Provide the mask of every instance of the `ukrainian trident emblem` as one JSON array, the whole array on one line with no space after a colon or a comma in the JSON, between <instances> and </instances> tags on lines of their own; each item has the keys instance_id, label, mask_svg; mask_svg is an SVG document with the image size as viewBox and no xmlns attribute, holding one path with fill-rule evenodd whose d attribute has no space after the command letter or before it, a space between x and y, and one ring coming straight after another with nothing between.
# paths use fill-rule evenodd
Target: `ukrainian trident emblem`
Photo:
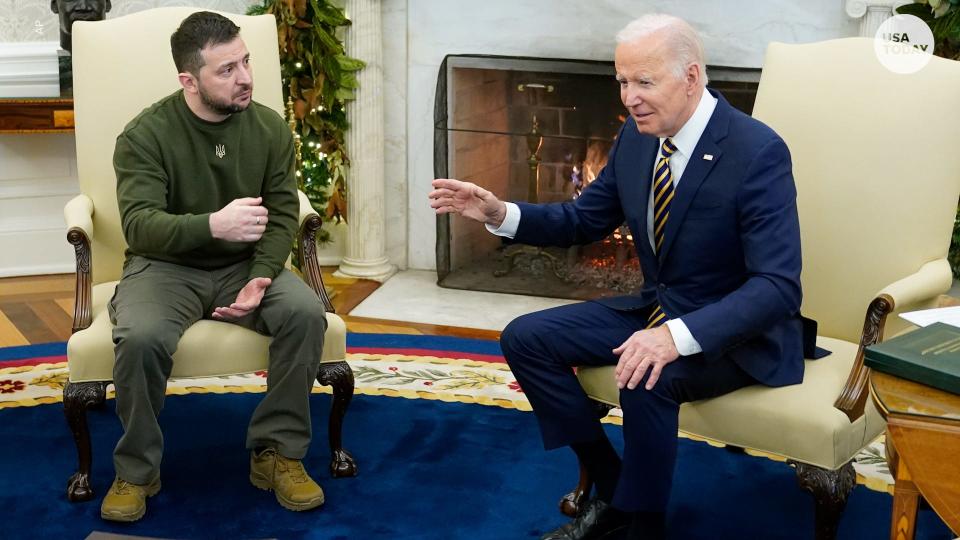
<instances>
[{"instance_id":1,"label":"ukrainian trident emblem","mask_svg":"<svg viewBox=\"0 0 960 540\"><path fill-rule=\"evenodd\" d=\"M222 144L217 144L219 145L215 145L215 153L217 157L222 159L225 155L225 146Z\"/></svg>"}]
</instances>

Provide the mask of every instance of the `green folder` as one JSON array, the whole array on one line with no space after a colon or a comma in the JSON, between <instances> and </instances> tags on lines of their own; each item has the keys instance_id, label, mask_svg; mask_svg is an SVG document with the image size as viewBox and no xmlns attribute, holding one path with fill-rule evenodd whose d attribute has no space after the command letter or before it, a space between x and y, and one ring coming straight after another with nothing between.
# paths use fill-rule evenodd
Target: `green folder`
<instances>
[{"instance_id":1,"label":"green folder","mask_svg":"<svg viewBox=\"0 0 960 540\"><path fill-rule=\"evenodd\" d=\"M866 365L873 369L953 393L960 394L960 328L942 323L934 323L930 325L866 348L864 359Z\"/></svg>"}]
</instances>

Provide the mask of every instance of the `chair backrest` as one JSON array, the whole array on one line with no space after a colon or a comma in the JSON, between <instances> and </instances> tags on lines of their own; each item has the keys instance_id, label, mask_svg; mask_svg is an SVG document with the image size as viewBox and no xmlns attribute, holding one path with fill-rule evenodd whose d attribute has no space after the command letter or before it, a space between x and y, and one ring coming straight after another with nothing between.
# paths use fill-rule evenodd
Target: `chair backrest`
<instances>
[{"instance_id":1,"label":"chair backrest","mask_svg":"<svg viewBox=\"0 0 960 540\"><path fill-rule=\"evenodd\" d=\"M76 150L80 191L94 201L92 250L93 284L119 279L126 245L122 233L115 189L116 179L112 161L116 138L128 122L148 106L180 88L170 49L170 36L188 15L202 9L186 7L168 7L148 10L121 17L95 22L77 22L73 28L73 67ZM283 115L283 104L276 23L272 15L250 16L222 13L241 27L240 35L250 52L254 76L254 99Z\"/></svg>"},{"instance_id":2,"label":"chair backrest","mask_svg":"<svg viewBox=\"0 0 960 540\"><path fill-rule=\"evenodd\" d=\"M867 306L880 289L917 271L925 263L946 257L960 194L960 153L954 149L960 138L960 63L935 57L918 73L906 75L890 72L878 61L871 38L850 38L803 45L771 44L768 49L753 115L781 134L791 151L797 188L803 252L803 314L820 322L819 335L859 342ZM890 317L887 329L889 335L901 323Z\"/></svg>"}]
</instances>

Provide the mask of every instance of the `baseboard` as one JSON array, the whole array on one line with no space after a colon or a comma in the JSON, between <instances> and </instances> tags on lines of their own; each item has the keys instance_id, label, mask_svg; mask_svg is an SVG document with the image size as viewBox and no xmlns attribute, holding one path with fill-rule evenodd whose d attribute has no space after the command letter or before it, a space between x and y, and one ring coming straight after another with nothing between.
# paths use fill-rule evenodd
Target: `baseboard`
<instances>
[{"instance_id":1,"label":"baseboard","mask_svg":"<svg viewBox=\"0 0 960 540\"><path fill-rule=\"evenodd\" d=\"M39 275L60 274L71 273L75 272L75 265L71 263L67 264L58 264L32 265L26 265L0 268L0 278L11 277Z\"/></svg>"}]
</instances>

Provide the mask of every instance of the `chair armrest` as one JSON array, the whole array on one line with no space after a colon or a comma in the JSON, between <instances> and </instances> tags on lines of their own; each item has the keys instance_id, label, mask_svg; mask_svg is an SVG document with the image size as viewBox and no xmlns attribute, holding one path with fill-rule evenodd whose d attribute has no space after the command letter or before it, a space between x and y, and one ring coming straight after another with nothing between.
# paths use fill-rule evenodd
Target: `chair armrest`
<instances>
[{"instance_id":1,"label":"chair armrest","mask_svg":"<svg viewBox=\"0 0 960 540\"><path fill-rule=\"evenodd\" d=\"M319 216L318 212L313 208L308 198L304 192L298 190L299 213L298 223L301 227L307 219L312 215Z\"/></svg>"},{"instance_id":2,"label":"chair armrest","mask_svg":"<svg viewBox=\"0 0 960 540\"><path fill-rule=\"evenodd\" d=\"M93 232L93 221L94 205L92 200L85 195L81 194L68 201L64 208L64 217L68 228L67 241L74 246L76 263L75 299L72 333L86 328L92 323L92 275L90 239Z\"/></svg>"},{"instance_id":3,"label":"chair armrest","mask_svg":"<svg viewBox=\"0 0 960 540\"><path fill-rule=\"evenodd\" d=\"M84 194L80 194L67 202L64 208L64 216L68 230L76 228L82 231L88 238L92 237L93 231L93 218L94 205L92 200Z\"/></svg>"},{"instance_id":4,"label":"chair armrest","mask_svg":"<svg viewBox=\"0 0 960 540\"><path fill-rule=\"evenodd\" d=\"M885 287L878 293L878 297L885 294L893 300L892 311L899 311L908 306L931 300L949 290L952 284L952 274L949 262L945 259L939 259L925 264L915 273Z\"/></svg>"},{"instance_id":5,"label":"chair armrest","mask_svg":"<svg viewBox=\"0 0 960 540\"><path fill-rule=\"evenodd\" d=\"M884 327L887 316L899 306L903 307L933 299L950 289L952 276L949 264L945 259L939 259L925 264L916 272L881 289L867 309L859 347L854 363L845 385L833 406L844 412L852 422L863 415L868 395L868 384L869 369L864 364L864 349L883 340Z\"/></svg>"},{"instance_id":6,"label":"chair armrest","mask_svg":"<svg viewBox=\"0 0 960 540\"><path fill-rule=\"evenodd\" d=\"M298 241L297 243L301 274L308 285L312 288L322 301L327 312L336 312L330 300L323 283L322 274L316 254L316 236L322 225L322 221L318 213L314 210L307 197L302 191L298 191L300 206Z\"/></svg>"}]
</instances>

